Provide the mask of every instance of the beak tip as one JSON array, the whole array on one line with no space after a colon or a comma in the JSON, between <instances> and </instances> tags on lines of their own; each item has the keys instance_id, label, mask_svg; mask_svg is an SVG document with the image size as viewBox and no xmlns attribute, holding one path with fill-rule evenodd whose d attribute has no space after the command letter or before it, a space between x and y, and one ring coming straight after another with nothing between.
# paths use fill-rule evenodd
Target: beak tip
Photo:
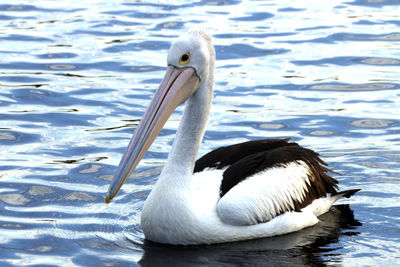
<instances>
[{"instance_id":1,"label":"beak tip","mask_svg":"<svg viewBox=\"0 0 400 267\"><path fill-rule=\"evenodd\" d=\"M106 204L109 204L111 200L110 196L108 194L105 199Z\"/></svg>"}]
</instances>

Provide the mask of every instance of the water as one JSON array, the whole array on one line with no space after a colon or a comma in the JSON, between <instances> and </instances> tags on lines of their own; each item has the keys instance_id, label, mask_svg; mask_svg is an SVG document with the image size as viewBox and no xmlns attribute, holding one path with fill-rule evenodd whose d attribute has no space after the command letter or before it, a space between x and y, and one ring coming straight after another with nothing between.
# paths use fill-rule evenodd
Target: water
<instances>
[{"instance_id":1,"label":"water","mask_svg":"<svg viewBox=\"0 0 400 267\"><path fill-rule=\"evenodd\" d=\"M0 265L22 265L113 266L141 264L145 266L242 265L400 265L400 123L399 119L400 101L400 2L395 0L317 1L187 1L172 5L166 1L37 1L0 1ZM343 174L338 177L342 189L362 188L353 199L343 201L322 217L319 225L290 235L232 244L192 247L171 247L145 242L140 226L140 210L166 159L182 112L182 107L174 114L132 177L109 206L104 203L105 191L136 125L166 69L166 55L170 41L194 25L201 25L213 35L217 53L215 96L208 128L199 153L203 154L222 145L265 137L289 137L303 145L319 151L334 170Z\"/></svg>"}]
</instances>

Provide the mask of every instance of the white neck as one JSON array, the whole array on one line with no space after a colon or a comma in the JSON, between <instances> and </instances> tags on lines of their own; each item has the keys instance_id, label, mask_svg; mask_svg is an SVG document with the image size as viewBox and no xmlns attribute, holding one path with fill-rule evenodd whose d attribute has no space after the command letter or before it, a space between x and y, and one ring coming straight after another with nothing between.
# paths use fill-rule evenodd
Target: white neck
<instances>
[{"instance_id":1,"label":"white neck","mask_svg":"<svg viewBox=\"0 0 400 267\"><path fill-rule=\"evenodd\" d=\"M210 38L203 30L194 30L189 33L188 38L199 45L198 51L202 52L204 56L201 63L194 61L195 68L201 80L199 87L193 95L186 101L184 113L180 124L170 153L164 168L158 180L157 185L162 184L165 180L169 188L173 187L180 188L185 187L190 181L190 177L192 176L196 157L199 147L203 137L208 119L213 93L214 72L215 62L215 52ZM199 53L197 58L202 58Z\"/></svg>"},{"instance_id":2,"label":"white neck","mask_svg":"<svg viewBox=\"0 0 400 267\"><path fill-rule=\"evenodd\" d=\"M159 181L160 183L167 179L168 184L172 182L181 186L188 182L193 172L196 156L206 128L209 112L211 106L213 77L211 73L210 77L205 77L194 95L189 98L185 105L184 113L180 124L170 153L164 168L160 176Z\"/></svg>"}]
</instances>

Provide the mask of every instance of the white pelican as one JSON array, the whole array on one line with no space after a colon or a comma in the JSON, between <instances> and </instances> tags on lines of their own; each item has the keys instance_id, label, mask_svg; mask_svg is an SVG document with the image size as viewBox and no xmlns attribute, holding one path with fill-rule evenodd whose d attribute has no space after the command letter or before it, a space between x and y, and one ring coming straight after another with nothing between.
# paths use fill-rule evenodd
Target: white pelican
<instances>
[{"instance_id":1,"label":"white pelican","mask_svg":"<svg viewBox=\"0 0 400 267\"><path fill-rule=\"evenodd\" d=\"M106 198L107 204L114 197L124 182L129 177L177 106L186 101L184 112L169 156L157 182L144 204L141 216L141 224L146 239L161 243L185 245L219 243L259 238L289 233L318 223L318 216L328 211L335 201L342 197L349 197L359 189L340 192L336 191L338 181L327 175L328 169L317 153L284 139L256 140L220 148L209 153L195 162L196 156L206 128L213 92L215 53L210 36L200 29L193 29L173 41L168 53L168 69L160 85L133 136L120 163L108 190Z\"/></svg>"}]
</instances>

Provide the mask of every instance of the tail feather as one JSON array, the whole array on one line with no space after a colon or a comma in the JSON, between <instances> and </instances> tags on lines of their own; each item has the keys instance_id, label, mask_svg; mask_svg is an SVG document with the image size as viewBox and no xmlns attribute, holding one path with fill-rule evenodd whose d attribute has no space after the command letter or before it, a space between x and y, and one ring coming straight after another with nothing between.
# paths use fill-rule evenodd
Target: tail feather
<instances>
[{"instance_id":1,"label":"tail feather","mask_svg":"<svg viewBox=\"0 0 400 267\"><path fill-rule=\"evenodd\" d=\"M362 189L351 189L353 190L349 190L338 192L334 195L339 197L338 198L344 197L348 198L350 197L357 192L361 190Z\"/></svg>"},{"instance_id":2,"label":"tail feather","mask_svg":"<svg viewBox=\"0 0 400 267\"><path fill-rule=\"evenodd\" d=\"M317 199L314 200L311 204L306 207L302 209L302 211L306 211L307 210L312 212L317 217L327 212L336 201L343 197L349 198L351 196L357 192L361 190L362 189L351 189L353 190L349 190L338 192L334 194L329 197L329 196Z\"/></svg>"}]
</instances>

